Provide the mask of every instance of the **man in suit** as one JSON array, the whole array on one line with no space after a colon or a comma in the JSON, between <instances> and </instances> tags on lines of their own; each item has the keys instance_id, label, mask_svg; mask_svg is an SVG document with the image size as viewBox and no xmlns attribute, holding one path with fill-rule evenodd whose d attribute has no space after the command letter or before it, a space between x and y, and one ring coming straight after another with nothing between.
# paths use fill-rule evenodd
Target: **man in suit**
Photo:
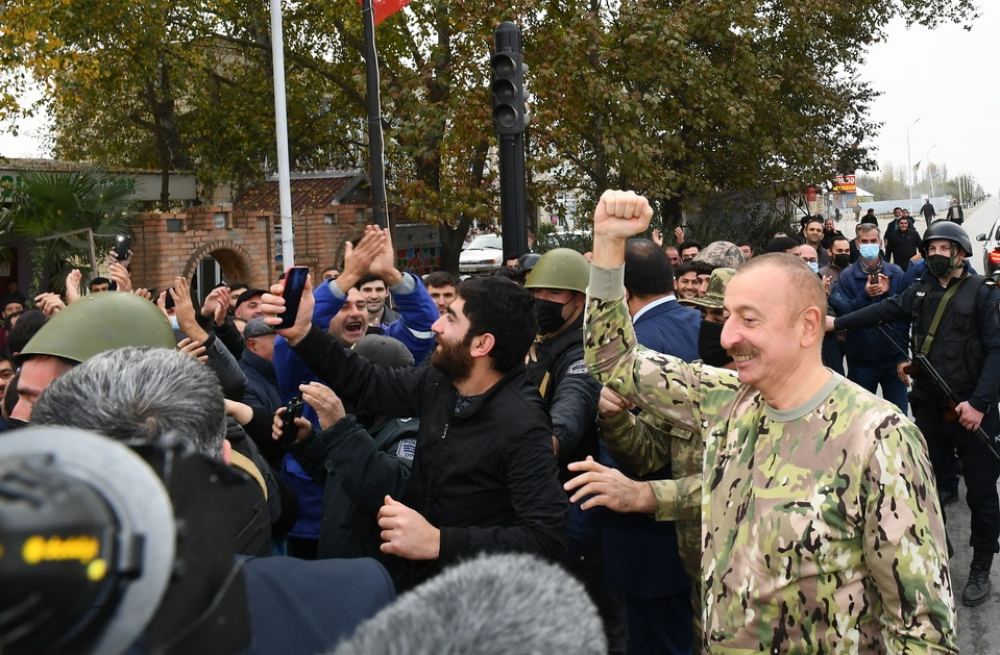
<instances>
[{"instance_id":1,"label":"man in suit","mask_svg":"<svg viewBox=\"0 0 1000 655\"><path fill-rule=\"evenodd\" d=\"M655 481L670 480L676 472L668 465L642 476L615 461L602 443L599 463L590 461L571 465L571 470L593 470L603 472L620 485L626 495L633 494L646 500L627 510L603 514L602 531L606 574L617 592L625 599L629 638L628 653L690 653L692 648L693 620L691 580L679 553L677 532L674 521L658 521ZM625 274L629 309L640 344L691 361L698 359L698 339L701 320L699 312L681 305L674 295L673 275L666 255L651 240L631 239L626 250ZM622 411L613 392L603 390L601 405L601 430L631 429L622 424L637 418L633 413ZM691 532L694 569L688 572L696 576L698 554L697 541L698 523L695 519Z\"/></svg>"}]
</instances>

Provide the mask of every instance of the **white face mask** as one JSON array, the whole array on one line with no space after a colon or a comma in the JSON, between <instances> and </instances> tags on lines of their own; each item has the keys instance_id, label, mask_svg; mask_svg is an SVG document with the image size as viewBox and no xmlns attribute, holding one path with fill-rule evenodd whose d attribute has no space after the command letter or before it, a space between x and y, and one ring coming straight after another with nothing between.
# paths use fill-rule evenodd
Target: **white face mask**
<instances>
[{"instance_id":1,"label":"white face mask","mask_svg":"<svg viewBox=\"0 0 1000 655\"><path fill-rule=\"evenodd\" d=\"M813 273L817 273L818 275L819 270L819 266L818 262L808 261L806 263L812 271Z\"/></svg>"},{"instance_id":2,"label":"white face mask","mask_svg":"<svg viewBox=\"0 0 1000 655\"><path fill-rule=\"evenodd\" d=\"M169 322L173 330L179 330L179 323L176 315L169 315Z\"/></svg>"}]
</instances>

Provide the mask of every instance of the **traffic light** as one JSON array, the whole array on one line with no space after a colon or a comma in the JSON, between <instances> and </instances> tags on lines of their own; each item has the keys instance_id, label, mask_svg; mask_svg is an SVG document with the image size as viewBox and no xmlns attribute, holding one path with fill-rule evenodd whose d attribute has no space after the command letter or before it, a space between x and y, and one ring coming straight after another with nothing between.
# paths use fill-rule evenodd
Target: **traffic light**
<instances>
[{"instance_id":1,"label":"traffic light","mask_svg":"<svg viewBox=\"0 0 1000 655\"><path fill-rule=\"evenodd\" d=\"M500 135L523 134L525 127L525 108L524 67L522 58L520 30L512 22L504 22L495 31L495 51L491 58L493 119L495 132Z\"/></svg>"}]
</instances>

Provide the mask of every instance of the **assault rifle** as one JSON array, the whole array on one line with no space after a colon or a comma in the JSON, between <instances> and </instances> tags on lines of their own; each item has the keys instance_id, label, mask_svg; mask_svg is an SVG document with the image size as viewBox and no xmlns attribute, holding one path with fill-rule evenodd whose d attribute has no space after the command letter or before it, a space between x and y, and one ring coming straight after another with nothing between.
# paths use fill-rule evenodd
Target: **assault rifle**
<instances>
[{"instance_id":1,"label":"assault rifle","mask_svg":"<svg viewBox=\"0 0 1000 655\"><path fill-rule=\"evenodd\" d=\"M926 375L948 404L950 409L944 420L951 422L956 421L958 417L955 409L960 402L948 383L933 366L925 355L915 351L911 354L898 343L884 326L880 325L878 329L893 345L899 352L912 361L910 368L914 377ZM1000 435L991 436L981 426L973 431L976 436L996 458L1000 461Z\"/></svg>"}]
</instances>

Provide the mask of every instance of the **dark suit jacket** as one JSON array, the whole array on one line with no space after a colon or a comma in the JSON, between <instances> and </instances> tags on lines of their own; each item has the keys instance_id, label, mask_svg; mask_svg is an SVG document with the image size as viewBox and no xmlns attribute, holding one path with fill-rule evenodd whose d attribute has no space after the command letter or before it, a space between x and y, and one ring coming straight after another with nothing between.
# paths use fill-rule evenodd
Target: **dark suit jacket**
<instances>
[{"instance_id":1,"label":"dark suit jacket","mask_svg":"<svg viewBox=\"0 0 1000 655\"><path fill-rule=\"evenodd\" d=\"M652 517L636 514L615 514L608 512L603 525L604 563L608 578L625 597L652 598L687 592L691 583L683 568L678 551L676 532L673 522L656 522ZM698 359L698 337L701 319L698 311L673 301L659 305L643 314L634 326L639 343L645 347L678 357L689 362ZM602 447L601 452L602 463L618 468L631 477L644 480L668 479L672 476L669 466L644 477L637 476L625 466L618 465Z\"/></svg>"}]
</instances>

